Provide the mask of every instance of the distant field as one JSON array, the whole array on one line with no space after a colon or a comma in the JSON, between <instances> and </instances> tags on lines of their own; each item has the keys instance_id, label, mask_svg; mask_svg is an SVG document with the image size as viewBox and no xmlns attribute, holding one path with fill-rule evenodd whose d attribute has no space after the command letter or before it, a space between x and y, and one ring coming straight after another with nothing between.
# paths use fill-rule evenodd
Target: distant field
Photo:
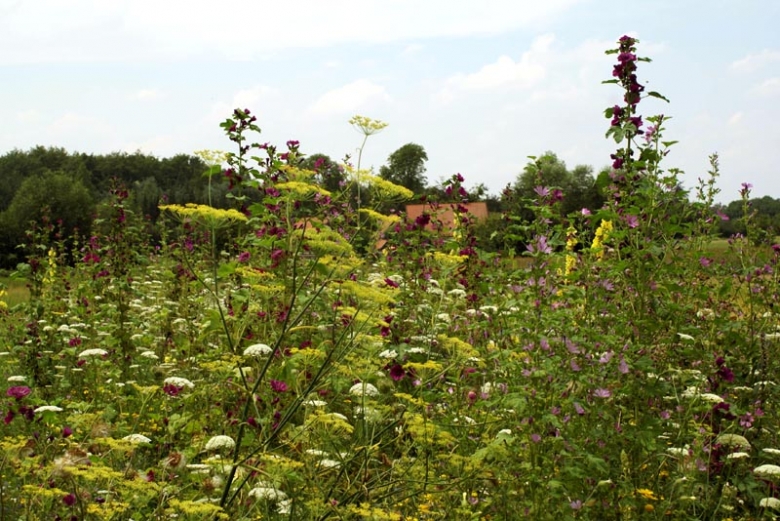
<instances>
[{"instance_id":1,"label":"distant field","mask_svg":"<svg viewBox=\"0 0 780 521\"><path fill-rule=\"evenodd\" d=\"M23 280L16 280L5 277L0 277L0 284L6 287L7 294L3 298L10 308L18 304L25 302L29 299L29 292L26 286L26 282Z\"/></svg>"}]
</instances>

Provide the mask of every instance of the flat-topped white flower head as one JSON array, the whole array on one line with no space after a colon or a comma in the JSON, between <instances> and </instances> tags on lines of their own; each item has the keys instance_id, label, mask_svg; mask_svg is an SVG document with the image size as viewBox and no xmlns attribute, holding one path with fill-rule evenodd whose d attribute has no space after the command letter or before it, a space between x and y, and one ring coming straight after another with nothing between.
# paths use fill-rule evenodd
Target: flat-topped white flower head
<instances>
[{"instance_id":1,"label":"flat-topped white flower head","mask_svg":"<svg viewBox=\"0 0 780 521\"><path fill-rule=\"evenodd\" d=\"M261 357L268 356L274 351L271 347L265 344L259 343L248 346L243 352L243 356L254 357Z\"/></svg>"},{"instance_id":2,"label":"flat-topped white flower head","mask_svg":"<svg viewBox=\"0 0 780 521\"><path fill-rule=\"evenodd\" d=\"M354 385L349 389L349 394L353 396L377 396L379 393L378 389L372 384L365 382L360 382Z\"/></svg>"},{"instance_id":3,"label":"flat-topped white flower head","mask_svg":"<svg viewBox=\"0 0 780 521\"><path fill-rule=\"evenodd\" d=\"M209 451L213 450L230 449L235 448L235 442L230 436L224 435L218 435L209 439L205 446L205 450Z\"/></svg>"}]
</instances>

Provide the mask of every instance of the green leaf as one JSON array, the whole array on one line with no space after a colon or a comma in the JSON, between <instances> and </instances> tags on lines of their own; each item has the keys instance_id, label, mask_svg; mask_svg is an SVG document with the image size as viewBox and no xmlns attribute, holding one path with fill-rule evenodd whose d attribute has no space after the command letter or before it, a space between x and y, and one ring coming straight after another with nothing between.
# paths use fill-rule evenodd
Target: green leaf
<instances>
[{"instance_id":1,"label":"green leaf","mask_svg":"<svg viewBox=\"0 0 780 521\"><path fill-rule=\"evenodd\" d=\"M234 262L224 264L220 265L218 269L217 274L219 278L224 278L229 276L235 273L237 265L238 264Z\"/></svg>"},{"instance_id":2,"label":"green leaf","mask_svg":"<svg viewBox=\"0 0 780 521\"><path fill-rule=\"evenodd\" d=\"M673 140L671 141L662 141L661 144L666 148L667 148L679 142L678 140Z\"/></svg>"},{"instance_id":3,"label":"green leaf","mask_svg":"<svg viewBox=\"0 0 780 521\"><path fill-rule=\"evenodd\" d=\"M618 84L619 82L620 81L616 79L613 79L609 80L605 80L600 83L604 84Z\"/></svg>"},{"instance_id":4,"label":"green leaf","mask_svg":"<svg viewBox=\"0 0 780 521\"><path fill-rule=\"evenodd\" d=\"M656 98L661 99L667 102L671 102L666 97L655 91L651 91L646 94L647 97L652 97Z\"/></svg>"}]
</instances>

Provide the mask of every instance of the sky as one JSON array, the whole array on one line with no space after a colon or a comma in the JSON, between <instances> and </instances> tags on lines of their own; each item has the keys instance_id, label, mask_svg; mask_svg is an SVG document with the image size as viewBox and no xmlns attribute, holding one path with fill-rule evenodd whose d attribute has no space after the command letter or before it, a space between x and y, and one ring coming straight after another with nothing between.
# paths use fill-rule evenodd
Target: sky
<instances>
[{"instance_id":1,"label":"sky","mask_svg":"<svg viewBox=\"0 0 780 521\"><path fill-rule=\"evenodd\" d=\"M288 139L300 140L302 153L324 153L338 160L355 154L363 138L347 121L358 113L390 124L366 143L361 167L379 169L394 150L411 141L424 147L429 158L426 175L431 185L460 172L471 186L483 182L494 194L516 179L531 156L553 151L570 167L587 163L597 171L608 164L616 145L604 137L609 124L602 111L623 99L619 87L600 83L610 78L614 56L604 55L624 33L639 38L638 54L654 60L638 69L639 82L671 99L669 104L652 98L639 103L640 114L670 116L663 138L678 141L664 161L665 168L680 168L684 186L692 190L709 169L708 156L716 151L720 156L719 202L735 200L742 182L752 183L754 196L780 196L780 0L656 0L640 2L601 0L220 0L0 0L0 153L42 145L83 153L142 152L162 157L204 149L233 150L219 125L236 108L247 108L257 115L262 134L254 140L283 146Z\"/></svg>"}]
</instances>

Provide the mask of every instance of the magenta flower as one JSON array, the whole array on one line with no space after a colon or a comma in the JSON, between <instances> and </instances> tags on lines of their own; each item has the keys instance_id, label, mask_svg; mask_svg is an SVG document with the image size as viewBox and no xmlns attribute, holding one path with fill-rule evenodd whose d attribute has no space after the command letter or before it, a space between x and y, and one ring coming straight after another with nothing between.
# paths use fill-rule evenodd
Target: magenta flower
<instances>
[{"instance_id":1,"label":"magenta flower","mask_svg":"<svg viewBox=\"0 0 780 521\"><path fill-rule=\"evenodd\" d=\"M625 221L627 226L632 229L638 227L639 225L639 221L637 216L633 215L626 215L624 218Z\"/></svg>"},{"instance_id":2,"label":"magenta flower","mask_svg":"<svg viewBox=\"0 0 780 521\"><path fill-rule=\"evenodd\" d=\"M8 388L6 394L7 396L12 397L18 400L20 400L25 397L31 393L31 389L26 386L13 386Z\"/></svg>"},{"instance_id":3,"label":"magenta flower","mask_svg":"<svg viewBox=\"0 0 780 521\"><path fill-rule=\"evenodd\" d=\"M63 503L68 506L73 506L76 502L76 497L73 493L69 493L62 498Z\"/></svg>"},{"instance_id":4,"label":"magenta flower","mask_svg":"<svg viewBox=\"0 0 780 521\"><path fill-rule=\"evenodd\" d=\"M608 398L611 396L611 392L609 389L603 388L599 388L599 389L594 390L593 395L598 398Z\"/></svg>"},{"instance_id":5,"label":"magenta flower","mask_svg":"<svg viewBox=\"0 0 780 521\"><path fill-rule=\"evenodd\" d=\"M282 381L272 379L271 381L270 379L270 386L273 391L276 392L282 393L287 391L288 387L286 383Z\"/></svg>"},{"instance_id":6,"label":"magenta flower","mask_svg":"<svg viewBox=\"0 0 780 521\"><path fill-rule=\"evenodd\" d=\"M585 410L578 402L574 402L574 407L577 414L581 416L585 414Z\"/></svg>"}]
</instances>

